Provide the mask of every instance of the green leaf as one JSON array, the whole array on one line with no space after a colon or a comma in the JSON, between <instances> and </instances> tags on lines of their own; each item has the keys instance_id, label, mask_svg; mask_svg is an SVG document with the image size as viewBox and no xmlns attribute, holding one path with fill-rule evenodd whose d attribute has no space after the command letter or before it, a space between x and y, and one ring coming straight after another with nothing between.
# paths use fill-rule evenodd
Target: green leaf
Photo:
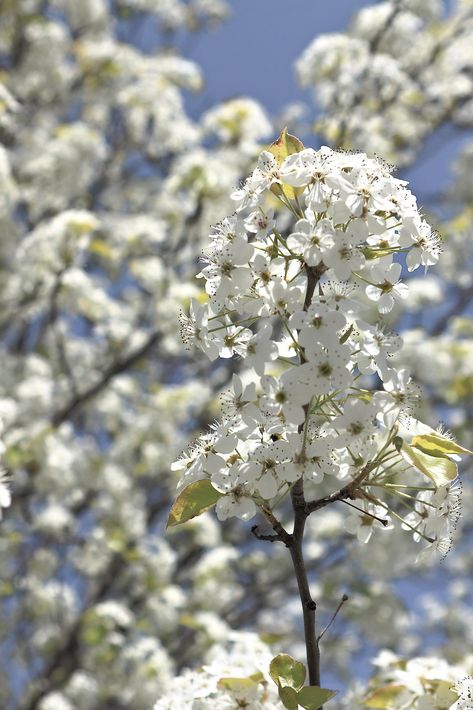
<instances>
[{"instance_id":1,"label":"green leaf","mask_svg":"<svg viewBox=\"0 0 473 710\"><path fill-rule=\"evenodd\" d=\"M279 696L284 706L288 710L297 710L299 705L298 700L298 695L296 691L292 688L287 686L283 686L279 685L278 690Z\"/></svg>"},{"instance_id":2,"label":"green leaf","mask_svg":"<svg viewBox=\"0 0 473 710\"><path fill-rule=\"evenodd\" d=\"M259 672L247 677L223 677L219 679L217 686L219 690L228 690L236 693L248 690L261 683L265 682L264 675L260 672Z\"/></svg>"},{"instance_id":3,"label":"green leaf","mask_svg":"<svg viewBox=\"0 0 473 710\"><path fill-rule=\"evenodd\" d=\"M303 686L306 675L306 670L304 664L296 660L287 654L280 654L273 658L270 664L270 674L275 683L284 687L290 687L298 691Z\"/></svg>"},{"instance_id":4,"label":"green leaf","mask_svg":"<svg viewBox=\"0 0 473 710\"><path fill-rule=\"evenodd\" d=\"M179 525L201 514L210 508L214 506L219 499L223 494L216 490L208 479L203 479L190 484L179 494L170 511L167 523L167 528Z\"/></svg>"},{"instance_id":5,"label":"green leaf","mask_svg":"<svg viewBox=\"0 0 473 710\"><path fill-rule=\"evenodd\" d=\"M389 708L393 707L393 703L401 692L405 691L405 687L401 685L390 685L379 688L375 691L364 700L363 703L366 707L381 710L386 710Z\"/></svg>"},{"instance_id":6,"label":"green leaf","mask_svg":"<svg viewBox=\"0 0 473 710\"><path fill-rule=\"evenodd\" d=\"M296 137L288 133L286 128L284 128L278 139L269 146L268 151L273 155L280 166L288 156L304 150L304 144ZM279 195L283 194L289 200L295 199L296 195L300 194L304 188L294 188L288 185L281 185L276 183L272 185L271 190L274 194Z\"/></svg>"},{"instance_id":7,"label":"green leaf","mask_svg":"<svg viewBox=\"0 0 473 710\"><path fill-rule=\"evenodd\" d=\"M417 448L430 455L434 456L465 454L473 454L473 452L461 446L455 442L445 437L438 433L431 433L433 434L419 435L414 437L410 445Z\"/></svg>"},{"instance_id":8,"label":"green leaf","mask_svg":"<svg viewBox=\"0 0 473 710\"><path fill-rule=\"evenodd\" d=\"M439 703L441 702L445 707L451 707L459 698L459 694L451 687L452 685L451 681L439 680L430 681L435 689L435 696Z\"/></svg>"},{"instance_id":9,"label":"green leaf","mask_svg":"<svg viewBox=\"0 0 473 710\"><path fill-rule=\"evenodd\" d=\"M298 138L288 133L285 127L276 141L275 141L269 146L268 151L273 154L278 164L281 165L288 156L304 150L304 145Z\"/></svg>"},{"instance_id":10,"label":"green leaf","mask_svg":"<svg viewBox=\"0 0 473 710\"><path fill-rule=\"evenodd\" d=\"M437 488L441 486L446 485L457 477L458 472L456 463L443 453L436 456L429 455L417 448L413 448L404 442L401 451L402 456L415 468L432 480L434 484Z\"/></svg>"},{"instance_id":11,"label":"green leaf","mask_svg":"<svg viewBox=\"0 0 473 710\"><path fill-rule=\"evenodd\" d=\"M301 689L298 694L298 701L301 706L307 710L317 710L326 702L336 695L338 691L323 689L317 686L309 686Z\"/></svg>"}]
</instances>

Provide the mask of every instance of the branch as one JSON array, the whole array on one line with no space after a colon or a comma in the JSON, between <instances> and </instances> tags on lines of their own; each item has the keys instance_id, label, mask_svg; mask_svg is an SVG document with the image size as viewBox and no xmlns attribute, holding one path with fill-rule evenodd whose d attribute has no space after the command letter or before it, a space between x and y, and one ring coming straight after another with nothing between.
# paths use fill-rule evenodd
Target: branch
<instances>
[{"instance_id":1,"label":"branch","mask_svg":"<svg viewBox=\"0 0 473 710\"><path fill-rule=\"evenodd\" d=\"M19 705L19 710L38 710L42 700L46 695L63 687L79 666L81 650L80 634L86 612L102 601L110 597L114 586L122 573L127 567L126 558L120 553L115 553L92 593L88 597L82 610L72 625L64 630L62 643L55 649L50 658L41 671L41 675L31 680L31 684L26 696ZM153 521L167 506L167 501L161 500L149 509L147 516L147 524L149 530ZM129 605L132 610L133 605Z\"/></svg>"},{"instance_id":2,"label":"branch","mask_svg":"<svg viewBox=\"0 0 473 710\"><path fill-rule=\"evenodd\" d=\"M310 685L320 686L320 652L318 640L315 629L316 615L316 602L312 599L309 586L306 567L302 549L304 528L306 517L302 509L298 509L295 514L295 520L293 540L290 551L298 587L302 608L307 661Z\"/></svg>"},{"instance_id":3,"label":"branch","mask_svg":"<svg viewBox=\"0 0 473 710\"><path fill-rule=\"evenodd\" d=\"M370 472L376 468L378 463L368 462L354 479L348 484L334 493L328 495L305 504L304 513L307 516L316 511L328 505L337 501L343 501L346 499L356 499L356 493L364 479L368 476Z\"/></svg>"},{"instance_id":4,"label":"branch","mask_svg":"<svg viewBox=\"0 0 473 710\"><path fill-rule=\"evenodd\" d=\"M254 524L251 528L251 533L259 540L264 541L268 541L272 543L278 541L282 541L278 534L261 534L259 531L259 526Z\"/></svg>"},{"instance_id":5,"label":"branch","mask_svg":"<svg viewBox=\"0 0 473 710\"><path fill-rule=\"evenodd\" d=\"M254 525L251 529L251 531L258 539L273 542L278 541L283 543L287 547L292 546L293 536L288 533L280 522L275 516L270 509L264 505L260 505L259 508L274 531L274 534L266 535L261 535L258 531L258 525Z\"/></svg>"},{"instance_id":6,"label":"branch","mask_svg":"<svg viewBox=\"0 0 473 710\"><path fill-rule=\"evenodd\" d=\"M51 420L52 424L57 427L66 420L70 419L78 408L101 392L105 387L114 377L123 372L133 365L148 353L157 342L160 336L160 331L152 331L143 345L132 352L124 358L113 363L103 374L100 380L83 391L74 396L64 407L52 415Z\"/></svg>"},{"instance_id":7,"label":"branch","mask_svg":"<svg viewBox=\"0 0 473 710\"><path fill-rule=\"evenodd\" d=\"M342 598L336 609L329 622L325 628L319 635L317 639L318 643L320 641L331 626L342 607L345 602L348 601L349 597L345 594L343 594Z\"/></svg>"}]
</instances>

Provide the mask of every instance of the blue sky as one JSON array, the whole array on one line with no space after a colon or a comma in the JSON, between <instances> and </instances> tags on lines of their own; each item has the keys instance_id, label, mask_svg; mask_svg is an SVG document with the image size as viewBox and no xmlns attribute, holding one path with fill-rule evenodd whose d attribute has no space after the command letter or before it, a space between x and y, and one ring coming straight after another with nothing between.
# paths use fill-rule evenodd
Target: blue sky
<instances>
[{"instance_id":1,"label":"blue sky","mask_svg":"<svg viewBox=\"0 0 473 710\"><path fill-rule=\"evenodd\" d=\"M247 95L258 98L270 112L276 113L288 102L307 98L308 94L302 91L297 85L294 72L294 62L304 49L316 35L327 32L342 31L346 28L353 14L360 8L373 3L366 0L333 0L327 3L320 0L229 0L233 16L217 30L197 38L190 48L190 57L196 60L203 69L206 80L205 99L210 104L234 95Z\"/></svg>"},{"instance_id":2,"label":"blue sky","mask_svg":"<svg viewBox=\"0 0 473 710\"><path fill-rule=\"evenodd\" d=\"M301 90L295 77L294 62L316 35L329 32L346 31L352 17L358 10L371 4L376 4L376 0L333 0L327 3L320 0L230 0L232 17L216 30L192 38L184 50L186 56L194 60L202 67L206 87L196 100L191 100L191 111L201 112L217 102L239 95L245 95L258 99L273 116L291 101L303 101L309 105L309 116L315 115L311 92ZM465 140L465 132L446 125L428 140L415 167L404 173L422 204L427 197L447 186L451 177L451 161Z\"/></svg>"}]
</instances>

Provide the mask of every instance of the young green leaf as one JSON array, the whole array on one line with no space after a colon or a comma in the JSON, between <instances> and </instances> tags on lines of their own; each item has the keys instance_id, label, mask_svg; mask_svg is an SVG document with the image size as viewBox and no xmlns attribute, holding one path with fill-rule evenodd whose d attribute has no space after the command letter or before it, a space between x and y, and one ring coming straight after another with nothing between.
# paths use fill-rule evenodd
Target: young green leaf
<instances>
[{"instance_id":1,"label":"young green leaf","mask_svg":"<svg viewBox=\"0 0 473 710\"><path fill-rule=\"evenodd\" d=\"M363 704L369 708L374 708L378 710L387 710L395 706L393 704L399 695L399 694L405 690L404 686L400 685L389 685L380 688L375 691L366 698L364 699Z\"/></svg>"},{"instance_id":2,"label":"young green leaf","mask_svg":"<svg viewBox=\"0 0 473 710\"><path fill-rule=\"evenodd\" d=\"M461 446L455 442L437 433L431 433L433 434L417 435L412 439L411 446L415 447L432 456L452 455L469 454L473 454L473 452Z\"/></svg>"},{"instance_id":3,"label":"young green leaf","mask_svg":"<svg viewBox=\"0 0 473 710\"><path fill-rule=\"evenodd\" d=\"M415 468L432 480L436 487L440 487L449 483L457 477L458 472L456 463L444 454L439 454L435 456L427 454L418 448L415 448L403 442L401 453L404 458Z\"/></svg>"},{"instance_id":4,"label":"young green leaf","mask_svg":"<svg viewBox=\"0 0 473 710\"><path fill-rule=\"evenodd\" d=\"M210 508L214 506L219 499L223 494L216 490L208 479L203 479L190 484L179 494L170 511L166 528L177 526L201 514Z\"/></svg>"},{"instance_id":5,"label":"young green leaf","mask_svg":"<svg viewBox=\"0 0 473 710\"><path fill-rule=\"evenodd\" d=\"M276 141L275 141L269 146L268 151L273 154L278 164L281 165L288 156L304 150L304 145L298 138L287 132L287 128L284 128Z\"/></svg>"},{"instance_id":6,"label":"young green leaf","mask_svg":"<svg viewBox=\"0 0 473 710\"><path fill-rule=\"evenodd\" d=\"M280 166L288 156L301 151L304 149L303 143L296 137L288 133L286 128L284 128L278 139L269 146L268 151L273 155ZM275 183L271 188L272 192L277 195L284 195L287 199L292 200L303 191L302 188L297 188L287 185L282 185Z\"/></svg>"},{"instance_id":7,"label":"young green leaf","mask_svg":"<svg viewBox=\"0 0 473 710\"><path fill-rule=\"evenodd\" d=\"M284 687L291 687L297 691L303 686L306 675L306 670L304 664L298 661L287 654L280 654L271 660L270 667L270 674L275 683Z\"/></svg>"},{"instance_id":8,"label":"young green leaf","mask_svg":"<svg viewBox=\"0 0 473 710\"><path fill-rule=\"evenodd\" d=\"M307 710L317 710L326 702L336 695L337 691L330 690L321 688L317 686L308 686L301 689L298 694L298 701L301 706Z\"/></svg>"},{"instance_id":9,"label":"young green leaf","mask_svg":"<svg viewBox=\"0 0 473 710\"><path fill-rule=\"evenodd\" d=\"M238 693L250 689L259 684L265 682L264 675L260 672L259 672L247 677L223 677L219 679L217 687L222 690L229 690Z\"/></svg>"},{"instance_id":10,"label":"young green leaf","mask_svg":"<svg viewBox=\"0 0 473 710\"><path fill-rule=\"evenodd\" d=\"M284 686L279 685L278 690L279 696L284 706L288 710L297 710L299 705L298 700L298 695L296 691L292 688L288 686Z\"/></svg>"}]
</instances>

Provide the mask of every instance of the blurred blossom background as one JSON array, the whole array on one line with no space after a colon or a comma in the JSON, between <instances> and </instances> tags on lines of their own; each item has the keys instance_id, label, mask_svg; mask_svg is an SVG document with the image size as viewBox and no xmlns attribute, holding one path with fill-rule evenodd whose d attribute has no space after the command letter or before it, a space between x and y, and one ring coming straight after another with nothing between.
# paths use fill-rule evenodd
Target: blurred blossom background
<instances>
[{"instance_id":1,"label":"blurred blossom background","mask_svg":"<svg viewBox=\"0 0 473 710\"><path fill-rule=\"evenodd\" d=\"M397 166L396 176L408 180L426 218L441 234L445 248L438 265L423 278L406 273L410 296L390 313L386 323L405 339L395 363L411 370L420 388L419 418L435 427L442 421L464 446L473 449L473 1L412 0L315 2L303 0L4 0L0 1L0 324L2 343L0 402L2 457L13 499L0 495L4 509L0 527L0 706L6 710L146 710L173 687L182 670L224 656L230 639L245 653L265 658L261 643L304 657L296 584L285 548L256 541L247 524L232 520L220 524L210 512L169 533L164 528L178 478L170 464L220 413L219 399L236 371L244 374L245 360L209 362L200 352L185 350L179 336L178 317L192 298L202 298L199 259L211 226L233 211L230 193L254 167L260 151L286 126L309 146L362 150ZM346 687L371 677L371 661L383 648L405 657L436 656L473 672L471 468L462 465L463 512L448 556L414 565L417 545L402 530L361 543L345 529L346 509L330 506L310 518L306 535L312 585L322 620L328 621L344 592L350 599L324 641L324 687ZM183 699L175 707L192 707Z\"/></svg>"}]
</instances>

